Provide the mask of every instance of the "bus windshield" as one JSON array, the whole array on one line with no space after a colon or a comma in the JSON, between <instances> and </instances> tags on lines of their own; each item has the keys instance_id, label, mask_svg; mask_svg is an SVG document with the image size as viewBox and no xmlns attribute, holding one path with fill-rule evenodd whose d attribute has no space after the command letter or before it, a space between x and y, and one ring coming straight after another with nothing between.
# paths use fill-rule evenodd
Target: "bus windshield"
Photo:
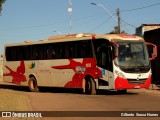
<instances>
[{"instance_id":1,"label":"bus windshield","mask_svg":"<svg viewBox=\"0 0 160 120\"><path fill-rule=\"evenodd\" d=\"M118 51L118 57L115 61L116 65L120 66L118 67L127 68L132 68L145 67L149 67L150 63L149 60L148 51L146 45L142 42L118 42L119 46Z\"/></svg>"}]
</instances>

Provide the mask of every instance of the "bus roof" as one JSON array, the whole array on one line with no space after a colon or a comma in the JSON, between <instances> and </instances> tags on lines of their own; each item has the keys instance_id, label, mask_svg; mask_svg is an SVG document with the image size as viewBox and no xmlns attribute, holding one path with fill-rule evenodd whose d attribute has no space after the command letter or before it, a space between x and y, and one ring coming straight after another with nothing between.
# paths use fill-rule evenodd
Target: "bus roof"
<instances>
[{"instance_id":1,"label":"bus roof","mask_svg":"<svg viewBox=\"0 0 160 120\"><path fill-rule=\"evenodd\" d=\"M98 39L102 38L107 39L110 41L115 40L120 40L118 41L125 40L132 40L137 41L142 40L144 39L138 36L126 34L102 34L86 33L80 33L78 34L69 34L56 36L52 36L47 39L43 40L41 40L33 42L31 40L23 41L26 43L18 43L12 44L8 44L8 46L12 45L14 46L18 45L31 44L40 44L54 42L67 41L65 42L70 41L81 40L94 39Z\"/></svg>"},{"instance_id":2,"label":"bus roof","mask_svg":"<svg viewBox=\"0 0 160 120\"><path fill-rule=\"evenodd\" d=\"M74 38L74 39L77 38L78 39L79 38L83 38L83 39L88 37L92 37L93 38L94 36L95 40L97 38L106 38L110 41L114 40L112 39L127 40L134 40L132 39L137 40L143 40L141 37L133 35L127 34L101 34L87 33L81 33L79 34L72 34L66 35L56 36L52 36L47 39L50 40L59 40Z\"/></svg>"},{"instance_id":3,"label":"bus roof","mask_svg":"<svg viewBox=\"0 0 160 120\"><path fill-rule=\"evenodd\" d=\"M94 35L95 37L95 34L91 33L80 33L78 34L69 34L65 35L53 36L49 37L48 40L60 40L65 39L76 38L89 37L90 37Z\"/></svg>"}]
</instances>

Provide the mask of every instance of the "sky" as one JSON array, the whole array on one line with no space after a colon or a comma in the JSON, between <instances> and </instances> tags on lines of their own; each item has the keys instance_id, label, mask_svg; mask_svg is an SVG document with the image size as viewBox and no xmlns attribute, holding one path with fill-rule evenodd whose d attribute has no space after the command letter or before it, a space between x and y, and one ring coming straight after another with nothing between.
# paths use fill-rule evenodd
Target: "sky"
<instances>
[{"instance_id":1,"label":"sky","mask_svg":"<svg viewBox=\"0 0 160 120\"><path fill-rule=\"evenodd\" d=\"M72 3L72 7L71 18L68 10L69 4L69 0L7 0L3 5L3 9L0 18L0 54L3 54L3 48L4 44L16 43L23 42L26 40L38 41L39 40L46 39L50 36L53 36L61 34L78 33L108 33L114 30L114 27L117 26L117 21L114 19L117 19L116 10L118 8L120 9L121 25L121 30L123 30L130 34L135 34L135 29L143 24L160 24L160 0L70 0ZM93 5L90 3L97 3L105 7L101 7L97 5ZM70 28L70 19L72 24L71 30ZM111 14L111 15L106 11L108 10Z\"/></svg>"}]
</instances>

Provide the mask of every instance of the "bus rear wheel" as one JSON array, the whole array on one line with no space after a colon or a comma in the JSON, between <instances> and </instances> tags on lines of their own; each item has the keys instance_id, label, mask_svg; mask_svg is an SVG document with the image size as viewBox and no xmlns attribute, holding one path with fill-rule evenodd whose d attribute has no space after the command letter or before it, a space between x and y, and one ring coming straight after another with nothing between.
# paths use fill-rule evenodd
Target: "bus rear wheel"
<instances>
[{"instance_id":1,"label":"bus rear wheel","mask_svg":"<svg viewBox=\"0 0 160 120\"><path fill-rule=\"evenodd\" d=\"M38 87L37 82L34 76L31 76L29 79L28 83L29 87L29 90L32 92L39 92L39 91Z\"/></svg>"},{"instance_id":2,"label":"bus rear wheel","mask_svg":"<svg viewBox=\"0 0 160 120\"><path fill-rule=\"evenodd\" d=\"M85 80L85 94L89 94L94 95L96 94L96 88L95 83L93 79L94 78L89 77L89 78Z\"/></svg>"}]
</instances>

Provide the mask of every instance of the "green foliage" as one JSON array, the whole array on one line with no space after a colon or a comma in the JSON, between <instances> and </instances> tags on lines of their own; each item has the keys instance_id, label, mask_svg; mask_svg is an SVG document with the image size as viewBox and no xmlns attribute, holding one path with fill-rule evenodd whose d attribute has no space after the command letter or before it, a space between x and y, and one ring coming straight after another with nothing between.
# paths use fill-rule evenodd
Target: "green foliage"
<instances>
[{"instance_id":1,"label":"green foliage","mask_svg":"<svg viewBox=\"0 0 160 120\"><path fill-rule=\"evenodd\" d=\"M113 31L109 32L109 34L118 34L118 26L115 26ZM122 32L121 30L121 34L127 34L127 32L123 30Z\"/></svg>"},{"instance_id":2,"label":"green foliage","mask_svg":"<svg viewBox=\"0 0 160 120\"><path fill-rule=\"evenodd\" d=\"M0 0L0 15L2 11L2 4L7 0Z\"/></svg>"}]
</instances>

